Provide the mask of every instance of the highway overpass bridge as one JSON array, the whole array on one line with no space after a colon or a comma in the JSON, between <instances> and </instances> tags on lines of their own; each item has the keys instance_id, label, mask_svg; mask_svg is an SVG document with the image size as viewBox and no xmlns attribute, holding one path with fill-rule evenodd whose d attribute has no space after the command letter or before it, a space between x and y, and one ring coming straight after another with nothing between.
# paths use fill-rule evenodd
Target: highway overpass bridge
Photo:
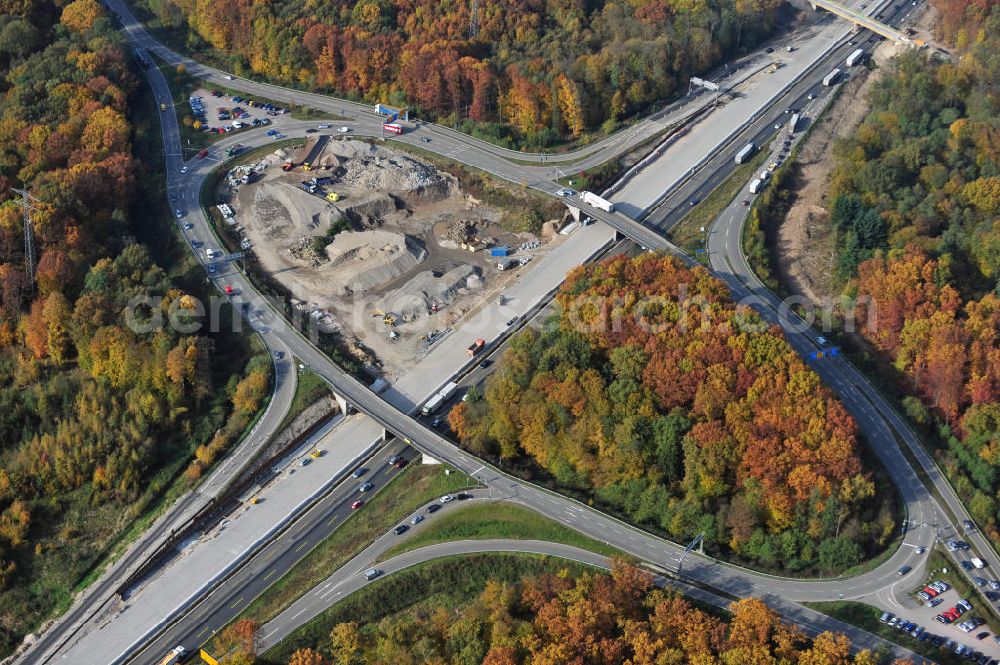
<instances>
[{"instance_id":1,"label":"highway overpass bridge","mask_svg":"<svg viewBox=\"0 0 1000 665\"><path fill-rule=\"evenodd\" d=\"M808 0L813 9L821 8L828 11L857 25L898 43L909 44L913 41L898 30L859 11L850 8L840 3L829 0Z\"/></svg>"}]
</instances>

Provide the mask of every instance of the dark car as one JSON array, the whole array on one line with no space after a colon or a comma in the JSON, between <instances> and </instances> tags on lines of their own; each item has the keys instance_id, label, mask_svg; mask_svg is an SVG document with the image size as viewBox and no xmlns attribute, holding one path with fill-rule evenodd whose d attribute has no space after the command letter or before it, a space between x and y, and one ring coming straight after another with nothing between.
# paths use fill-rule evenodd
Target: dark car
<instances>
[{"instance_id":1,"label":"dark car","mask_svg":"<svg viewBox=\"0 0 1000 665\"><path fill-rule=\"evenodd\" d=\"M989 636L990 633L987 631L983 631L976 635L976 639L981 640L982 640Z\"/></svg>"},{"instance_id":2,"label":"dark car","mask_svg":"<svg viewBox=\"0 0 1000 665\"><path fill-rule=\"evenodd\" d=\"M400 459L400 455L392 455L394 456L390 456L387 460L388 465L394 465Z\"/></svg>"},{"instance_id":3,"label":"dark car","mask_svg":"<svg viewBox=\"0 0 1000 665\"><path fill-rule=\"evenodd\" d=\"M433 513L440 509L441 505L437 503L434 503L427 506L426 511L428 513Z\"/></svg>"},{"instance_id":4,"label":"dark car","mask_svg":"<svg viewBox=\"0 0 1000 665\"><path fill-rule=\"evenodd\" d=\"M397 469L402 469L409 462L406 458L401 457L392 465Z\"/></svg>"},{"instance_id":5,"label":"dark car","mask_svg":"<svg viewBox=\"0 0 1000 665\"><path fill-rule=\"evenodd\" d=\"M307 133L317 133L318 130L314 128L308 128L304 131Z\"/></svg>"},{"instance_id":6,"label":"dark car","mask_svg":"<svg viewBox=\"0 0 1000 665\"><path fill-rule=\"evenodd\" d=\"M395 535L400 535L407 531L409 527L405 525L400 525L396 527L395 527L393 531Z\"/></svg>"},{"instance_id":7,"label":"dark car","mask_svg":"<svg viewBox=\"0 0 1000 665\"><path fill-rule=\"evenodd\" d=\"M961 567L967 572L973 570L974 566L971 562L967 560L964 560L960 562Z\"/></svg>"},{"instance_id":8,"label":"dark car","mask_svg":"<svg viewBox=\"0 0 1000 665\"><path fill-rule=\"evenodd\" d=\"M491 366L493 361L489 359L485 359L481 364L480 362L480 368L485 369L490 367Z\"/></svg>"},{"instance_id":9,"label":"dark car","mask_svg":"<svg viewBox=\"0 0 1000 665\"><path fill-rule=\"evenodd\" d=\"M367 472L367 469L363 467L360 467L353 472L352 475L353 478L359 478Z\"/></svg>"},{"instance_id":10,"label":"dark car","mask_svg":"<svg viewBox=\"0 0 1000 665\"><path fill-rule=\"evenodd\" d=\"M902 576L910 572L911 568L910 566L903 566L898 569L898 574Z\"/></svg>"},{"instance_id":11,"label":"dark car","mask_svg":"<svg viewBox=\"0 0 1000 665\"><path fill-rule=\"evenodd\" d=\"M774 49L771 47L767 47L765 50L766 53L773 53Z\"/></svg>"},{"instance_id":12,"label":"dark car","mask_svg":"<svg viewBox=\"0 0 1000 665\"><path fill-rule=\"evenodd\" d=\"M474 498L474 495L464 492L460 492L455 496L459 500L465 500L469 499Z\"/></svg>"}]
</instances>

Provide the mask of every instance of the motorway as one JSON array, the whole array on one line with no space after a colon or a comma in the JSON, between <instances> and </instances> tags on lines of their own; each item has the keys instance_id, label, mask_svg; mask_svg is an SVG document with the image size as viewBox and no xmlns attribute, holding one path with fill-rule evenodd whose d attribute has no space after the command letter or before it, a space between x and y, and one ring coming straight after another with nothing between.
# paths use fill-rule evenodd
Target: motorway
<instances>
[{"instance_id":1,"label":"motorway","mask_svg":"<svg viewBox=\"0 0 1000 665\"><path fill-rule=\"evenodd\" d=\"M341 371L294 330L278 329L266 337L272 348L281 345L330 382L336 391L362 412L369 414L380 424L435 456L515 497L521 502L594 537L613 540L615 546L666 568L676 567L679 556L679 547L643 533L575 502L506 476L463 451L373 394L361 384ZM864 597L874 589L889 587L897 581L893 577L899 560L913 554L904 547L894 555L891 561L864 576L835 582L784 580L756 574L704 558L693 557L684 574L737 595L762 595L788 616L801 616L801 607L788 600L825 599L841 597ZM198 192L180 168L183 164L174 113L166 113L175 125L164 124L167 166L170 190L186 197L185 204L198 209ZM620 215L607 215L589 208L589 213L650 248L672 250L656 230ZM912 494L918 511L910 514L937 520L924 510L926 490L921 497L920 488L903 485L901 491ZM267 308L267 302L248 285L242 285L241 297L253 307ZM164 81L160 90L153 74L150 80L157 94L169 95ZM245 80L228 81L218 78L220 84L241 89ZM267 92L254 92L279 100L269 85ZM284 91L304 102L303 93ZM156 47L155 52L162 57L163 47ZM137 32L134 26L129 26L130 36ZM884 434L885 430L874 428L874 432Z\"/></svg>"}]
</instances>

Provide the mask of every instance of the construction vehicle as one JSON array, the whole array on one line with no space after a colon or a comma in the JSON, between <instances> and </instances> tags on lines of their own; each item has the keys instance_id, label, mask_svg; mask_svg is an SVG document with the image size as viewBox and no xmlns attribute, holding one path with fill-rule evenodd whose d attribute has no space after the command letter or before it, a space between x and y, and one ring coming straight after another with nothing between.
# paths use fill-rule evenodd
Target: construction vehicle
<instances>
[{"instance_id":1,"label":"construction vehicle","mask_svg":"<svg viewBox=\"0 0 1000 665\"><path fill-rule=\"evenodd\" d=\"M482 351L485 346L485 340L481 338L477 338L474 343L467 348L467 352L470 357L473 357L477 355Z\"/></svg>"},{"instance_id":2,"label":"construction vehicle","mask_svg":"<svg viewBox=\"0 0 1000 665\"><path fill-rule=\"evenodd\" d=\"M186 650L183 646L177 646L162 659L159 661L158 665L174 665L180 662Z\"/></svg>"},{"instance_id":3,"label":"construction vehicle","mask_svg":"<svg viewBox=\"0 0 1000 665\"><path fill-rule=\"evenodd\" d=\"M340 195L334 192L330 192L325 197L327 201L332 202L338 202L340 199Z\"/></svg>"},{"instance_id":4,"label":"construction vehicle","mask_svg":"<svg viewBox=\"0 0 1000 665\"><path fill-rule=\"evenodd\" d=\"M380 309L376 309L372 316L375 317L382 317L384 325L391 326L395 324L397 319L397 315L392 312L385 312Z\"/></svg>"}]
</instances>

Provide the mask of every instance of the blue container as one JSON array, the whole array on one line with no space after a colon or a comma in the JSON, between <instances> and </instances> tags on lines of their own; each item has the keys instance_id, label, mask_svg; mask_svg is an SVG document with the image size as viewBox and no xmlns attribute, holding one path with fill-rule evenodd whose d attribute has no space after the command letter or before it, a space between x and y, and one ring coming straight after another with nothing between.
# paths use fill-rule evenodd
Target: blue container
<instances>
[{"instance_id":1,"label":"blue container","mask_svg":"<svg viewBox=\"0 0 1000 665\"><path fill-rule=\"evenodd\" d=\"M497 247L490 250L490 255L496 257L506 257L508 253L508 248L505 246L501 247Z\"/></svg>"}]
</instances>

